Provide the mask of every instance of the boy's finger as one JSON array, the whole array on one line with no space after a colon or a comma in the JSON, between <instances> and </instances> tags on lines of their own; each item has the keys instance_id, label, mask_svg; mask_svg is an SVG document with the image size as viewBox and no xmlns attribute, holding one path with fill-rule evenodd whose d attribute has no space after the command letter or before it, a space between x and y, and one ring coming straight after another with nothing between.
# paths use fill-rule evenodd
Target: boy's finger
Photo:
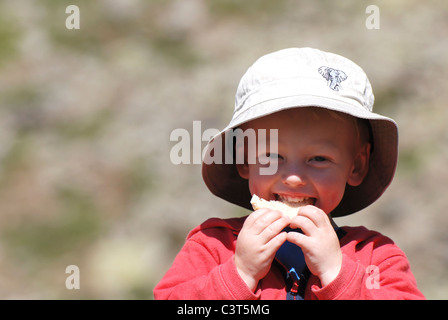
<instances>
[{"instance_id":1,"label":"boy's finger","mask_svg":"<svg viewBox=\"0 0 448 320\"><path fill-rule=\"evenodd\" d=\"M291 222L290 227L293 229L301 229L304 234L308 236L312 236L317 227L312 220L310 220L307 216L299 215L291 219Z\"/></svg>"},{"instance_id":2,"label":"boy's finger","mask_svg":"<svg viewBox=\"0 0 448 320\"><path fill-rule=\"evenodd\" d=\"M244 226L250 228L254 225L254 224L260 217L261 216L265 214L270 210L264 208L262 209L260 209L253 212L247 217L244 223Z\"/></svg>"},{"instance_id":3,"label":"boy's finger","mask_svg":"<svg viewBox=\"0 0 448 320\"><path fill-rule=\"evenodd\" d=\"M265 229L260 233L260 236L264 237L265 241L268 242L280 233L283 229L289 225L291 221L289 217L280 214L277 219L272 221L270 224L266 225Z\"/></svg>"},{"instance_id":4,"label":"boy's finger","mask_svg":"<svg viewBox=\"0 0 448 320\"><path fill-rule=\"evenodd\" d=\"M288 236L288 233L286 232L281 232L271 239L267 244L267 254L270 255L274 256L275 254L283 243L287 240Z\"/></svg>"},{"instance_id":5,"label":"boy's finger","mask_svg":"<svg viewBox=\"0 0 448 320\"><path fill-rule=\"evenodd\" d=\"M261 234L263 231L275 221L282 218L284 216L278 211L276 211L267 209L267 211L257 217L252 226L253 230L255 231L257 235Z\"/></svg>"},{"instance_id":6,"label":"boy's finger","mask_svg":"<svg viewBox=\"0 0 448 320\"><path fill-rule=\"evenodd\" d=\"M302 248L306 247L308 241L309 239L307 238L309 237L304 234L297 232L289 232L288 231L286 240Z\"/></svg>"},{"instance_id":7,"label":"boy's finger","mask_svg":"<svg viewBox=\"0 0 448 320\"><path fill-rule=\"evenodd\" d=\"M302 216L306 217L313 222L316 226L317 227L322 227L330 223L329 219L326 213L322 210L312 205L307 205L302 207L301 207L298 212L298 216Z\"/></svg>"}]
</instances>

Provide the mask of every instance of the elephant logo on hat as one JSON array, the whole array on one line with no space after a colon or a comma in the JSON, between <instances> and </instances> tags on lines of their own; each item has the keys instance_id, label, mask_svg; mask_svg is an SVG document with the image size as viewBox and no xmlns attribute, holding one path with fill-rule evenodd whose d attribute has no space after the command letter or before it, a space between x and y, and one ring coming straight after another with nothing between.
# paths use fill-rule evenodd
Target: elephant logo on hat
<instances>
[{"instance_id":1,"label":"elephant logo on hat","mask_svg":"<svg viewBox=\"0 0 448 320\"><path fill-rule=\"evenodd\" d=\"M330 89L337 91L341 88L340 83L345 80L346 80L348 76L343 72L344 71L334 69L329 67L321 66L318 70L321 75L327 80L327 83Z\"/></svg>"}]
</instances>

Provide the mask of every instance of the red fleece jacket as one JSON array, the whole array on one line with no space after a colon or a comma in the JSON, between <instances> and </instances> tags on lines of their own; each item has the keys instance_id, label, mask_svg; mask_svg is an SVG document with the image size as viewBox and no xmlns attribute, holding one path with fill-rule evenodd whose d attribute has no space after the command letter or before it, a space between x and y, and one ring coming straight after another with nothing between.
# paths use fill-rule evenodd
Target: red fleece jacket
<instances>
[{"instance_id":1,"label":"red fleece jacket","mask_svg":"<svg viewBox=\"0 0 448 320\"><path fill-rule=\"evenodd\" d=\"M284 300L286 296L285 272L278 263L273 263L269 272L259 283L255 293L248 288L237 272L234 261L234 256L237 237L246 217L241 218L223 219L211 218L191 231L182 249L175 259L172 266L154 289L154 299L189 299L193 300L218 299L245 299ZM368 230L364 227L342 227L347 232L340 242L343 258L341 270L336 278L326 286L322 287L318 278L311 274L305 292L305 299L405 299L425 299L418 289L405 254L388 238L377 232ZM378 280L379 275L379 285L373 280Z\"/></svg>"}]
</instances>

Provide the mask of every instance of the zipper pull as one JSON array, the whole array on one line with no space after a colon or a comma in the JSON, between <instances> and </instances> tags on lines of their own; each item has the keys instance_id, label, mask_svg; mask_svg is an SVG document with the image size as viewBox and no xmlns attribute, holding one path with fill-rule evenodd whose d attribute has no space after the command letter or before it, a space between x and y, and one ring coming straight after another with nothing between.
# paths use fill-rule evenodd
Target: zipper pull
<instances>
[{"instance_id":1,"label":"zipper pull","mask_svg":"<svg viewBox=\"0 0 448 320\"><path fill-rule=\"evenodd\" d=\"M295 296L298 294L298 289L300 280L300 276L297 274L296 270L292 267L287 273L287 278L291 278L292 282L292 286L290 290L290 293Z\"/></svg>"}]
</instances>

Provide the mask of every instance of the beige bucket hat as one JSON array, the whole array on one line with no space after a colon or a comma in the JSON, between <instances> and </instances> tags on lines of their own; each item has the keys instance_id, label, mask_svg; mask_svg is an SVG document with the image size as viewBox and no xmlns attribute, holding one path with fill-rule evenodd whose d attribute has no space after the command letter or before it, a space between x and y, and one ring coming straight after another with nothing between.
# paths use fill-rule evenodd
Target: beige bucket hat
<instances>
[{"instance_id":1,"label":"beige bucket hat","mask_svg":"<svg viewBox=\"0 0 448 320\"><path fill-rule=\"evenodd\" d=\"M394 120L373 112L374 97L371 85L364 71L350 60L338 55L311 48L289 48L265 55L256 61L243 76L236 92L234 113L229 125L209 141L206 147L202 164L202 174L204 182L212 193L225 200L251 210L248 181L239 176L234 162L225 161L224 156L227 151L233 151L233 141L225 141L226 133L251 120L290 108L309 107L321 107L345 113L369 121L371 127L372 145L368 174L360 185L356 187L347 185L343 198L338 206L331 214L334 217L349 215L370 205L380 197L391 183L396 169L398 153L398 128ZM223 156L220 160L216 158L217 151Z\"/></svg>"}]
</instances>

